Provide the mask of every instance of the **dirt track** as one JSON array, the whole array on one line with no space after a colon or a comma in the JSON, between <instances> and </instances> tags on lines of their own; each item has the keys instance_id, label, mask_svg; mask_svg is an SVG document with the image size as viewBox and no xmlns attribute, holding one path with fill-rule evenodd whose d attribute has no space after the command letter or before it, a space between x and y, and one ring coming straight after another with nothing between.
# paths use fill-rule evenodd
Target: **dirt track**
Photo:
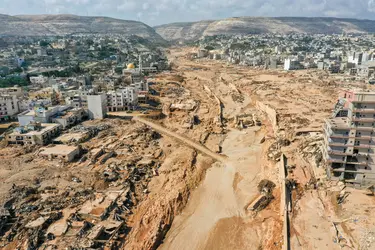
<instances>
[{"instance_id":1,"label":"dirt track","mask_svg":"<svg viewBox=\"0 0 375 250\"><path fill-rule=\"evenodd\" d=\"M215 153L200 144L195 142L180 135L162 126L150 121L140 117L134 117L133 120L138 121L152 128L161 133L169 136L176 139L181 142L185 144L214 159L221 162L225 162L226 158L223 156Z\"/></svg>"}]
</instances>

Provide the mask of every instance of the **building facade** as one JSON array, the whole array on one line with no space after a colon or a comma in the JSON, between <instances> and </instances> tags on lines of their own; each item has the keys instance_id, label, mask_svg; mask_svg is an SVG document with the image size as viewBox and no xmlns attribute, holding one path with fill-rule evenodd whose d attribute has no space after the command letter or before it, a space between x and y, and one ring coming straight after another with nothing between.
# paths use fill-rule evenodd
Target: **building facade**
<instances>
[{"instance_id":1,"label":"building facade","mask_svg":"<svg viewBox=\"0 0 375 250\"><path fill-rule=\"evenodd\" d=\"M104 93L100 93L102 94L91 95L87 95L87 99L88 113L90 119L102 119L106 117L107 109L107 95Z\"/></svg>"},{"instance_id":2,"label":"building facade","mask_svg":"<svg viewBox=\"0 0 375 250\"><path fill-rule=\"evenodd\" d=\"M364 185L375 182L375 92L343 91L335 107L332 117L326 121L324 127L325 137L324 158L328 166L327 173L331 178L343 180L350 183L358 185Z\"/></svg>"},{"instance_id":3,"label":"building facade","mask_svg":"<svg viewBox=\"0 0 375 250\"><path fill-rule=\"evenodd\" d=\"M119 89L115 91L111 91L107 93L107 107L109 112L113 111L134 110L138 104L138 92L135 87L127 87Z\"/></svg>"},{"instance_id":4,"label":"building facade","mask_svg":"<svg viewBox=\"0 0 375 250\"><path fill-rule=\"evenodd\" d=\"M61 129L61 125L57 124L49 124L31 123L31 124L14 129L13 133L7 135L6 138L8 144L29 145L45 145L52 141L53 138L57 137L60 133Z\"/></svg>"},{"instance_id":5,"label":"building facade","mask_svg":"<svg viewBox=\"0 0 375 250\"><path fill-rule=\"evenodd\" d=\"M19 112L18 103L17 97L14 95L4 95L0 96L0 121L4 121L8 120L18 113Z\"/></svg>"}]
</instances>

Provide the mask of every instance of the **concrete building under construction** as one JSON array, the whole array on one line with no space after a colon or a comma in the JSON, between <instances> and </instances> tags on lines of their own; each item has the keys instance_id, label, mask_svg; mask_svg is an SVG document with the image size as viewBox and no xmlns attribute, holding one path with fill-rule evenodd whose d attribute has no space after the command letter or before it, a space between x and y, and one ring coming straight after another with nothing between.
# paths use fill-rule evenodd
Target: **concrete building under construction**
<instances>
[{"instance_id":1,"label":"concrete building under construction","mask_svg":"<svg viewBox=\"0 0 375 250\"><path fill-rule=\"evenodd\" d=\"M375 183L375 140L374 136L375 126L375 92L342 91L336 104L331 118L327 120L324 126L325 136L324 158L328 164L327 172L329 177L336 179L345 180L345 182L357 185L366 185L370 183Z\"/></svg>"}]
</instances>

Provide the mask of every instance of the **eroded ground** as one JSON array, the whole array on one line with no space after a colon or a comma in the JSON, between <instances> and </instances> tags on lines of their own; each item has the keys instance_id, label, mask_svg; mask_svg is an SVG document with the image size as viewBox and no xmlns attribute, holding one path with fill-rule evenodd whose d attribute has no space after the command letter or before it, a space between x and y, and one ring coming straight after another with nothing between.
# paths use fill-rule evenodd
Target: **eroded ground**
<instances>
[{"instance_id":1,"label":"eroded ground","mask_svg":"<svg viewBox=\"0 0 375 250\"><path fill-rule=\"evenodd\" d=\"M137 249L281 249L283 244L280 204L281 195L278 163L282 153L288 158L289 176L298 183L292 195L293 201L291 217L291 249L374 249L375 221L371 216L375 199L362 190L355 190L326 180L321 156L323 119L329 117L339 88L360 87L355 84L343 84L335 78L320 72L311 71L281 72L228 65L224 62L208 60L192 61L185 58L190 49L172 49L169 56L174 65L172 71L157 75L151 88L161 95L156 97L163 107L163 118L152 121L153 128L137 120L129 121L117 118L85 122L84 126L93 126L98 130L89 141L82 143L83 155L73 163L41 159L37 153L39 148L2 147L0 151L0 199L11 213L1 219L1 249L27 248L58 249L67 247L82 248ZM258 211L249 211L248 206L259 196L258 183L264 179L272 181L276 186L272 193L274 198L268 206ZM194 141L199 146L193 146L173 136L171 132ZM349 193L343 203L337 204L337 195L341 192ZM96 158L96 150L103 150L102 154Z\"/></svg>"}]
</instances>

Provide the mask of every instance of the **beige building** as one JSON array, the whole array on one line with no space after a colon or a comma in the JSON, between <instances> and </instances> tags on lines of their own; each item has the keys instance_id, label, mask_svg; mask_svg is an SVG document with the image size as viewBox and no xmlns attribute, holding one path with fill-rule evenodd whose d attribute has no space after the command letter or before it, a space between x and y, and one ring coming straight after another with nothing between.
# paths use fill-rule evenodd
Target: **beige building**
<instances>
[{"instance_id":1,"label":"beige building","mask_svg":"<svg viewBox=\"0 0 375 250\"><path fill-rule=\"evenodd\" d=\"M20 87L14 86L16 87L0 88L0 95L10 95L18 97L18 98L23 96L24 94L24 93L21 87Z\"/></svg>"},{"instance_id":2,"label":"beige building","mask_svg":"<svg viewBox=\"0 0 375 250\"><path fill-rule=\"evenodd\" d=\"M18 101L16 95L1 95L0 98L0 121L3 121L8 120L19 112L18 105Z\"/></svg>"},{"instance_id":3,"label":"beige building","mask_svg":"<svg viewBox=\"0 0 375 250\"><path fill-rule=\"evenodd\" d=\"M51 140L59 135L62 128L61 124L50 124L30 123L29 125L20 127L14 129L13 133L6 135L6 139L9 144L30 145L45 145L52 141Z\"/></svg>"},{"instance_id":4,"label":"beige building","mask_svg":"<svg viewBox=\"0 0 375 250\"><path fill-rule=\"evenodd\" d=\"M357 185L364 185L375 182L375 124L375 92L343 91L337 103L331 118L327 120L324 126L325 136L325 147L324 157L328 165L327 173L333 179L339 179Z\"/></svg>"},{"instance_id":5,"label":"beige building","mask_svg":"<svg viewBox=\"0 0 375 250\"><path fill-rule=\"evenodd\" d=\"M57 145L53 147L47 147L41 148L39 152L39 156L49 159L49 160L58 159L62 160L66 162L70 162L74 160L75 158L79 156L80 152L79 147L75 146L59 145Z\"/></svg>"}]
</instances>

